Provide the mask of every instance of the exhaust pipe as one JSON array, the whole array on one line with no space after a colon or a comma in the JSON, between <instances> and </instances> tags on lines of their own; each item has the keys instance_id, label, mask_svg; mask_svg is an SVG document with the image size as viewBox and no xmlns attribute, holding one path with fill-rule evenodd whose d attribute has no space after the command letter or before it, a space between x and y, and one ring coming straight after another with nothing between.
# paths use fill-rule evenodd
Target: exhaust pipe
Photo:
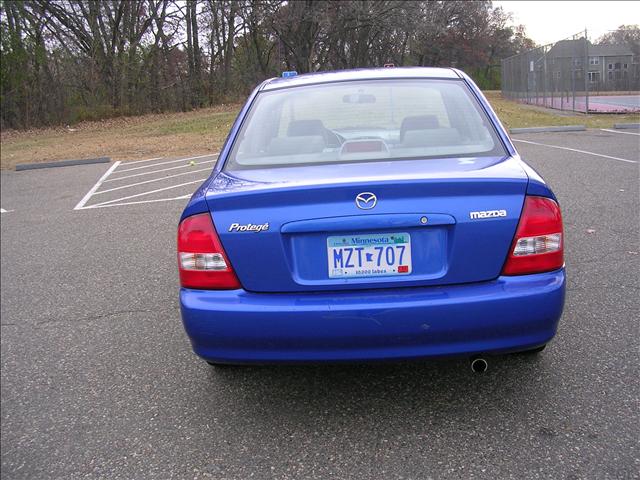
<instances>
[{"instance_id":1,"label":"exhaust pipe","mask_svg":"<svg viewBox=\"0 0 640 480\"><path fill-rule=\"evenodd\" d=\"M472 358L470 363L471 369L474 373L485 373L488 368L488 362L485 358L478 356Z\"/></svg>"}]
</instances>

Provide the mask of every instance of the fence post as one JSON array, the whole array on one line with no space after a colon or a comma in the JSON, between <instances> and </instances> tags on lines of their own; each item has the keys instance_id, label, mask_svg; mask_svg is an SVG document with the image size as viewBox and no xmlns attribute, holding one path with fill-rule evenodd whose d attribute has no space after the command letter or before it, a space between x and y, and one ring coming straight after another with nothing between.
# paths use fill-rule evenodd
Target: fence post
<instances>
[{"instance_id":1,"label":"fence post","mask_svg":"<svg viewBox=\"0 0 640 480\"><path fill-rule=\"evenodd\" d=\"M538 60L536 57L535 59L536 55L534 52L533 56L534 60L533 61L533 69L532 76L534 85L535 83L536 91L536 105L538 105L538 82L539 84L538 75ZM529 65L531 65L531 60L529 60Z\"/></svg>"},{"instance_id":2,"label":"fence post","mask_svg":"<svg viewBox=\"0 0 640 480\"><path fill-rule=\"evenodd\" d=\"M564 106L565 92L568 96L568 92L566 92L566 80L565 75L563 75L563 69L561 66L560 75L560 110L562 111L564 110Z\"/></svg>"},{"instance_id":3,"label":"fence post","mask_svg":"<svg viewBox=\"0 0 640 480\"><path fill-rule=\"evenodd\" d=\"M511 72L512 90L511 88L512 94L512 99L515 101L519 100L519 95L518 86L516 78L517 66L516 58L514 58L512 62L510 68Z\"/></svg>"},{"instance_id":4,"label":"fence post","mask_svg":"<svg viewBox=\"0 0 640 480\"><path fill-rule=\"evenodd\" d=\"M589 59L588 50L588 43L589 45L587 34L587 29L585 28L584 36L585 40L585 59L584 72L585 94L585 114L588 114L589 110L589 92L588 71L588 63Z\"/></svg>"},{"instance_id":5,"label":"fence post","mask_svg":"<svg viewBox=\"0 0 640 480\"><path fill-rule=\"evenodd\" d=\"M574 57L572 57L571 73L572 89L572 111L576 112L576 88L577 90L576 79L577 69L575 65L574 64Z\"/></svg>"},{"instance_id":6,"label":"fence post","mask_svg":"<svg viewBox=\"0 0 640 480\"><path fill-rule=\"evenodd\" d=\"M543 90L543 98L544 106L548 108L547 96L547 92L549 89L548 75L547 66L547 56L545 47L541 47L543 48L543 73L544 77Z\"/></svg>"}]
</instances>

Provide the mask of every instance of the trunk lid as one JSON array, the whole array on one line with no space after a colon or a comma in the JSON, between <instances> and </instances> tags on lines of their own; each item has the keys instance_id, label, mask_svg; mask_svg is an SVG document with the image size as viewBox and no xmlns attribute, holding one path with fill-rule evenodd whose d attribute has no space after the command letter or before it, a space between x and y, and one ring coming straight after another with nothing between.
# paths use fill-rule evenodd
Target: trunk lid
<instances>
[{"instance_id":1,"label":"trunk lid","mask_svg":"<svg viewBox=\"0 0 640 480\"><path fill-rule=\"evenodd\" d=\"M299 292L443 285L484 281L496 278L500 273L516 230L525 195L528 178L516 158L474 158L419 161L401 161L278 168L218 173L209 186L207 200L217 232L238 278L245 289L256 292ZM370 271L336 267L352 267L351 254L373 261L389 262L398 273L390 276L349 277L350 273ZM363 210L356 206L355 197L364 192L374 193L378 200L374 208ZM375 250L375 242L402 242L393 251ZM355 247L362 244L371 248L362 250ZM400 258L406 249L411 257Z\"/></svg>"}]
</instances>

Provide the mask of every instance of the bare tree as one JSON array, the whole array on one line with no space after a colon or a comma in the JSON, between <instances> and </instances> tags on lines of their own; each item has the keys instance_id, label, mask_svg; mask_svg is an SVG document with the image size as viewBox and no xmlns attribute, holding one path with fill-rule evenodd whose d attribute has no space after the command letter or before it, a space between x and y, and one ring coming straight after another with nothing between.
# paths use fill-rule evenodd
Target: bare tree
<instances>
[{"instance_id":1,"label":"bare tree","mask_svg":"<svg viewBox=\"0 0 640 480\"><path fill-rule=\"evenodd\" d=\"M466 69L490 87L500 80L490 73L498 60L532 44L521 29L511 27L509 16L488 1L384 0L107 0L0 0L0 93L2 126L25 127L113 115L196 108L232 98L242 97L258 82L285 69L294 69L302 73L326 69L381 66L387 63L406 65L456 66ZM635 27L607 36L606 41L627 41Z\"/></svg>"}]
</instances>

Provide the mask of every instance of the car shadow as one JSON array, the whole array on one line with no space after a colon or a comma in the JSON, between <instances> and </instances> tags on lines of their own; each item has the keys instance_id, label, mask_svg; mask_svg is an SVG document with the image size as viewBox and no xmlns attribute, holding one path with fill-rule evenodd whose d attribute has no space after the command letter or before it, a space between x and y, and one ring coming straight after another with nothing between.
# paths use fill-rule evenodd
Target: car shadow
<instances>
[{"instance_id":1,"label":"car shadow","mask_svg":"<svg viewBox=\"0 0 640 480\"><path fill-rule=\"evenodd\" d=\"M468 359L454 359L389 363L292 366L275 366L209 367L207 393L223 402L233 399L229 409L251 416L254 422L273 424L309 426L321 419L324 426L357 423L358 419L372 422L370 429L380 424L395 428L404 423L427 421L460 421L469 416L496 416L522 413L527 410L543 408L549 382L558 382L546 352L539 356L517 355L494 356L489 359L489 371L480 375L471 371ZM210 414L219 416L224 405L217 401L211 404ZM224 395L217 395L222 388Z\"/></svg>"}]
</instances>

